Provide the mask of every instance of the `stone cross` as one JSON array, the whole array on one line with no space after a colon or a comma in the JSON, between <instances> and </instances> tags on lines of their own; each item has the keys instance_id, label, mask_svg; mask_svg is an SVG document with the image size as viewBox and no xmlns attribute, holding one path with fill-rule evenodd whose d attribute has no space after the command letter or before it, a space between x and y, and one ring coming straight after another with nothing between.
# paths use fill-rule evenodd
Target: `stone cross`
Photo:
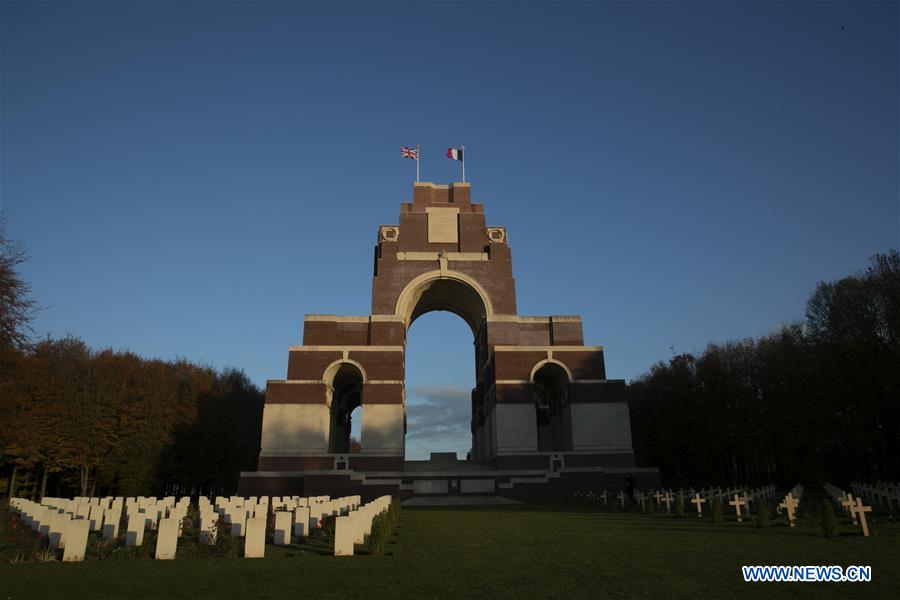
<instances>
[{"instance_id":1,"label":"stone cross","mask_svg":"<svg viewBox=\"0 0 900 600\"><path fill-rule=\"evenodd\" d=\"M747 505L746 501L742 500L738 494L734 494L734 500L728 502L728 504L735 507L738 522L742 522L741 506Z\"/></svg>"},{"instance_id":2,"label":"stone cross","mask_svg":"<svg viewBox=\"0 0 900 600\"><path fill-rule=\"evenodd\" d=\"M785 508L787 512L790 527L795 527L795 516L794 512L799 503L793 496L790 492L781 504L779 504L779 508Z\"/></svg>"},{"instance_id":3,"label":"stone cross","mask_svg":"<svg viewBox=\"0 0 900 600\"><path fill-rule=\"evenodd\" d=\"M667 514L671 512L670 507L671 507L671 503L674 499L671 493L670 492L666 492L666 493L663 497L663 501L665 502L667 510Z\"/></svg>"},{"instance_id":4,"label":"stone cross","mask_svg":"<svg viewBox=\"0 0 900 600\"><path fill-rule=\"evenodd\" d=\"M696 505L697 510L698 514L698 517L702 517L702 503L704 503L707 501L705 499L701 498L699 494L695 494L695 496L690 502Z\"/></svg>"},{"instance_id":5,"label":"stone cross","mask_svg":"<svg viewBox=\"0 0 900 600\"><path fill-rule=\"evenodd\" d=\"M850 510L857 515L865 537L868 537L869 535L865 513L873 511L871 507L863 505L862 499L858 498L857 497L855 506Z\"/></svg>"},{"instance_id":6,"label":"stone cross","mask_svg":"<svg viewBox=\"0 0 900 600\"><path fill-rule=\"evenodd\" d=\"M850 515L854 526L857 525L856 513L854 511L855 503L853 495L848 493L846 495L846 499L841 502L841 504Z\"/></svg>"},{"instance_id":7,"label":"stone cross","mask_svg":"<svg viewBox=\"0 0 900 600\"><path fill-rule=\"evenodd\" d=\"M622 508L626 507L625 506L625 500L626 496L624 492L620 490L620 491L617 496L621 504Z\"/></svg>"},{"instance_id":8,"label":"stone cross","mask_svg":"<svg viewBox=\"0 0 900 600\"><path fill-rule=\"evenodd\" d=\"M661 494L658 490L653 496L656 500L656 506L661 506L661 499L663 498L663 494Z\"/></svg>"}]
</instances>

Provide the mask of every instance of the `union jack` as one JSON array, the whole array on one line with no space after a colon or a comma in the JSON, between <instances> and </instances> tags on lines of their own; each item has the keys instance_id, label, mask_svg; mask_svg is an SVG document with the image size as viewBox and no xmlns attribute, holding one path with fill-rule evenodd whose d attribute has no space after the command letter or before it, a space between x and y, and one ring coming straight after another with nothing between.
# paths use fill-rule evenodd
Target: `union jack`
<instances>
[{"instance_id":1,"label":"union jack","mask_svg":"<svg viewBox=\"0 0 900 600\"><path fill-rule=\"evenodd\" d=\"M406 147L401 147L401 157L406 158L417 160L419 159L419 154L418 149L414 148Z\"/></svg>"}]
</instances>

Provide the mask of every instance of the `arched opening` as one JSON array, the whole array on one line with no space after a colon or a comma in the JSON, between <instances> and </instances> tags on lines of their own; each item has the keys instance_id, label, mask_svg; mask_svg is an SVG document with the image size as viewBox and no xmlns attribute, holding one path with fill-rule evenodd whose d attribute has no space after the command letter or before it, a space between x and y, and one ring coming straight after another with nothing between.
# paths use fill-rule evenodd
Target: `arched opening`
<instances>
[{"instance_id":1,"label":"arched opening","mask_svg":"<svg viewBox=\"0 0 900 600\"><path fill-rule=\"evenodd\" d=\"M566 370L559 363L547 362L535 371L532 377L537 426L538 451L564 451L572 449L572 428L570 406L568 394L570 378Z\"/></svg>"},{"instance_id":2,"label":"arched opening","mask_svg":"<svg viewBox=\"0 0 900 600\"><path fill-rule=\"evenodd\" d=\"M450 271L432 271L421 275L410 281L399 295L395 309L395 315L401 317L409 328L416 318L431 311L447 311L455 313L465 320L476 337L486 317L490 316L493 312L489 297L477 282L464 274Z\"/></svg>"},{"instance_id":3,"label":"arched opening","mask_svg":"<svg viewBox=\"0 0 900 600\"><path fill-rule=\"evenodd\" d=\"M458 278L441 276L437 273L418 278L409 284L398 300L397 312L407 322L406 365L406 411L407 427L405 441L407 460L427 460L432 452L454 452L460 460L471 455L473 447L472 410L486 352L478 351L483 344L484 324L490 309L484 292ZM470 327L467 332L456 317L460 317ZM472 376L473 361L475 369L474 380Z\"/></svg>"},{"instance_id":4,"label":"arched opening","mask_svg":"<svg viewBox=\"0 0 900 600\"><path fill-rule=\"evenodd\" d=\"M463 322L450 312L429 312L417 320L407 333L406 383L406 416L405 455L408 460L428 460L432 452L453 453L460 459L465 459L472 446L471 426L472 362L472 335Z\"/></svg>"},{"instance_id":5,"label":"arched opening","mask_svg":"<svg viewBox=\"0 0 900 600\"><path fill-rule=\"evenodd\" d=\"M360 430L353 423L353 415L362 412L357 410L361 405L364 376L359 367L351 363L343 362L330 369L331 381L329 386L330 402L329 452L338 454L351 452L351 433Z\"/></svg>"}]
</instances>

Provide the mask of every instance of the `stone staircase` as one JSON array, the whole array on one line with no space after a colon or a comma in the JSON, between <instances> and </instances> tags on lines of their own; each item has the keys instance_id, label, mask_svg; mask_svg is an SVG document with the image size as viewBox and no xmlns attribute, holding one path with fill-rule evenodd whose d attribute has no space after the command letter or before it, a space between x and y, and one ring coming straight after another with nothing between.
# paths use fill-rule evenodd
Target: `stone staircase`
<instances>
[{"instance_id":1,"label":"stone staircase","mask_svg":"<svg viewBox=\"0 0 900 600\"><path fill-rule=\"evenodd\" d=\"M401 502L402 506L407 507L455 506L501 505L513 505L521 503L511 499L498 496L418 496Z\"/></svg>"}]
</instances>

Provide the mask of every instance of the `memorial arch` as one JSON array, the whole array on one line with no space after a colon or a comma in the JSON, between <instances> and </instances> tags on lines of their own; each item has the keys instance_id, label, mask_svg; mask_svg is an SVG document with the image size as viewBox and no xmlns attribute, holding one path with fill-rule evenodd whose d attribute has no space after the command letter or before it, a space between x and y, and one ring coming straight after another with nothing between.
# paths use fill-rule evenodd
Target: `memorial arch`
<instances>
[{"instance_id":1,"label":"memorial arch","mask_svg":"<svg viewBox=\"0 0 900 600\"><path fill-rule=\"evenodd\" d=\"M482 205L472 202L470 184L415 183L412 202L401 204L399 225L380 225L374 252L371 314L363 316L305 315L302 345L289 347L287 379L268 381L258 471L241 474L242 494L286 494L391 493L406 496L421 494L496 494L517 498L560 498L576 486L612 486L630 476L650 482L659 476L655 470L635 467L623 380L607 380L602 347L584 344L580 316L518 316L515 287L506 229L487 226ZM472 445L468 462L440 455L424 466L404 459L404 441L406 412L405 359L407 330L418 317L432 311L449 311L463 318L473 333L476 379L471 395ZM346 440L357 413L361 419L361 453L350 455ZM560 286L560 293L575 293L578 286Z\"/></svg>"}]
</instances>

